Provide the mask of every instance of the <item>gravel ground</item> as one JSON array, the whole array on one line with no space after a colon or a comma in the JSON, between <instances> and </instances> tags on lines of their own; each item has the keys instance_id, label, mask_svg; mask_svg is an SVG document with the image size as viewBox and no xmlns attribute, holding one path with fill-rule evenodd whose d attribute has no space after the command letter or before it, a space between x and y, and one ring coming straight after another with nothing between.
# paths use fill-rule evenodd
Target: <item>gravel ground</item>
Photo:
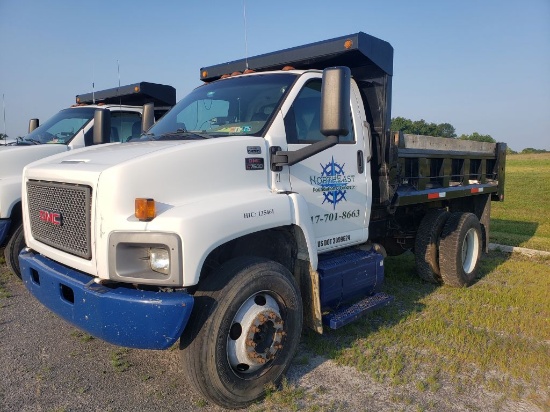
<instances>
[{"instance_id":1,"label":"gravel ground","mask_svg":"<svg viewBox=\"0 0 550 412\"><path fill-rule=\"evenodd\" d=\"M6 264L0 264L0 271L3 287L9 296L0 298L0 411L220 411L225 410L209 404L190 388L180 367L179 350L149 351L120 348L96 339L91 339L41 306L27 291L18 278L7 274ZM497 395L487 393L475 388L461 389L446 384L436 393L419 391L412 386L389 387L376 382L353 368L339 366L329 360L309 354L302 346L286 377L290 388L261 403L251 406L248 411L280 411L293 410L316 411L464 411L540 411L526 402L502 403ZM289 403L288 398L296 399Z\"/></svg>"}]
</instances>

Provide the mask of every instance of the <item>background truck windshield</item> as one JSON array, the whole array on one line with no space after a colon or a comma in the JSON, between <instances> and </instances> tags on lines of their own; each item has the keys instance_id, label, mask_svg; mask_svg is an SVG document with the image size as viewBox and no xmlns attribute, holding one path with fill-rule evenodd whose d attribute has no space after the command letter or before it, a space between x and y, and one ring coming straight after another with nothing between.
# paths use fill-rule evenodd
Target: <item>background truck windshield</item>
<instances>
[{"instance_id":1,"label":"background truck windshield","mask_svg":"<svg viewBox=\"0 0 550 412\"><path fill-rule=\"evenodd\" d=\"M52 143L67 144L94 116L95 108L72 108L70 109L64 109L49 119L18 142L20 144L33 144Z\"/></svg>"},{"instance_id":2,"label":"background truck windshield","mask_svg":"<svg viewBox=\"0 0 550 412\"><path fill-rule=\"evenodd\" d=\"M285 94L296 78L296 74L286 73L274 75L246 75L220 80L198 87L183 99L155 125L149 131L149 138L158 138L163 135L190 132L205 134L214 137L233 135L250 135L261 136L266 126Z\"/></svg>"}]
</instances>

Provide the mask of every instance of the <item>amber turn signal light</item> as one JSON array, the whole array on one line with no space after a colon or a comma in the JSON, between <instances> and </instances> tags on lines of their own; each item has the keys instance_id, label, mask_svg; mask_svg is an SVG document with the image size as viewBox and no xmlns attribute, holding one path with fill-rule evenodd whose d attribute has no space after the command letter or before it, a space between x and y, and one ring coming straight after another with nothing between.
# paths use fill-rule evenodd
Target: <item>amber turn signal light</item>
<instances>
[{"instance_id":1,"label":"amber turn signal light","mask_svg":"<svg viewBox=\"0 0 550 412\"><path fill-rule=\"evenodd\" d=\"M156 214L155 203L154 199L148 198L135 198L135 217L141 221L149 221L155 218Z\"/></svg>"}]
</instances>

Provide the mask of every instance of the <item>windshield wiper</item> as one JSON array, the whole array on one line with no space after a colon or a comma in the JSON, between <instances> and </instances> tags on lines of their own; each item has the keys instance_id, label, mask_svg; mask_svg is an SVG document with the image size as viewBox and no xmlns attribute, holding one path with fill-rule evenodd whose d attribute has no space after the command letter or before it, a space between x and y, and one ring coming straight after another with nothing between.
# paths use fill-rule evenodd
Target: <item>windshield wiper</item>
<instances>
[{"instance_id":1,"label":"windshield wiper","mask_svg":"<svg viewBox=\"0 0 550 412\"><path fill-rule=\"evenodd\" d=\"M155 140L151 138L155 136L153 133L142 132L139 136L135 137L130 137L126 142L134 141L145 140L146 137L148 141L153 140Z\"/></svg>"},{"instance_id":2,"label":"windshield wiper","mask_svg":"<svg viewBox=\"0 0 550 412\"><path fill-rule=\"evenodd\" d=\"M22 139L17 142L17 144L22 144L31 143L35 145L40 144L42 144L42 142L38 140L30 138L25 138L27 139Z\"/></svg>"},{"instance_id":3,"label":"windshield wiper","mask_svg":"<svg viewBox=\"0 0 550 412\"><path fill-rule=\"evenodd\" d=\"M209 139L213 137L211 135L189 131L188 131L182 128L180 128L175 131L162 134L158 139L159 140L165 140L164 137L180 136L185 137L197 136L197 137L205 139Z\"/></svg>"}]
</instances>

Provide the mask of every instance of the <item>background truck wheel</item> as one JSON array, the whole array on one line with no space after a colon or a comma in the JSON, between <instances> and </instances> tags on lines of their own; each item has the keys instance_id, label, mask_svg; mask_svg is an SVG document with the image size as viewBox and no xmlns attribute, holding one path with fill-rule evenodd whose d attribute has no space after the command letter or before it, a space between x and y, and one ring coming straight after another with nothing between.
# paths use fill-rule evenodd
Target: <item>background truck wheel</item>
<instances>
[{"instance_id":1,"label":"background truck wheel","mask_svg":"<svg viewBox=\"0 0 550 412\"><path fill-rule=\"evenodd\" d=\"M234 259L222 265L218 271L210 275L199 284L191 317L180 341L184 366L188 377L197 390L210 400L223 407L238 408L247 406L265 395L266 385L272 382L277 385L289 366L300 340L302 325L302 304L298 289L290 272L277 262L248 257Z\"/></svg>"},{"instance_id":2,"label":"background truck wheel","mask_svg":"<svg viewBox=\"0 0 550 412\"><path fill-rule=\"evenodd\" d=\"M442 280L440 272L439 261L439 243L440 235L447 220L450 214L449 212L443 209L429 210L420 223L415 240L415 257L417 272L420 278L428 282L436 284L441 284Z\"/></svg>"},{"instance_id":3,"label":"background truck wheel","mask_svg":"<svg viewBox=\"0 0 550 412\"><path fill-rule=\"evenodd\" d=\"M9 270L20 278L21 276L18 256L21 251L26 245L24 237L23 225L19 225L14 231L12 236L8 242L5 248L4 253L7 266Z\"/></svg>"},{"instance_id":4,"label":"background truck wheel","mask_svg":"<svg viewBox=\"0 0 550 412\"><path fill-rule=\"evenodd\" d=\"M443 282L448 285L457 287L468 286L474 282L477 274L479 259L481 255L482 247L482 237L480 224L478 218L474 214L457 212L451 214L446 223L441 234L439 256L439 263Z\"/></svg>"}]
</instances>

